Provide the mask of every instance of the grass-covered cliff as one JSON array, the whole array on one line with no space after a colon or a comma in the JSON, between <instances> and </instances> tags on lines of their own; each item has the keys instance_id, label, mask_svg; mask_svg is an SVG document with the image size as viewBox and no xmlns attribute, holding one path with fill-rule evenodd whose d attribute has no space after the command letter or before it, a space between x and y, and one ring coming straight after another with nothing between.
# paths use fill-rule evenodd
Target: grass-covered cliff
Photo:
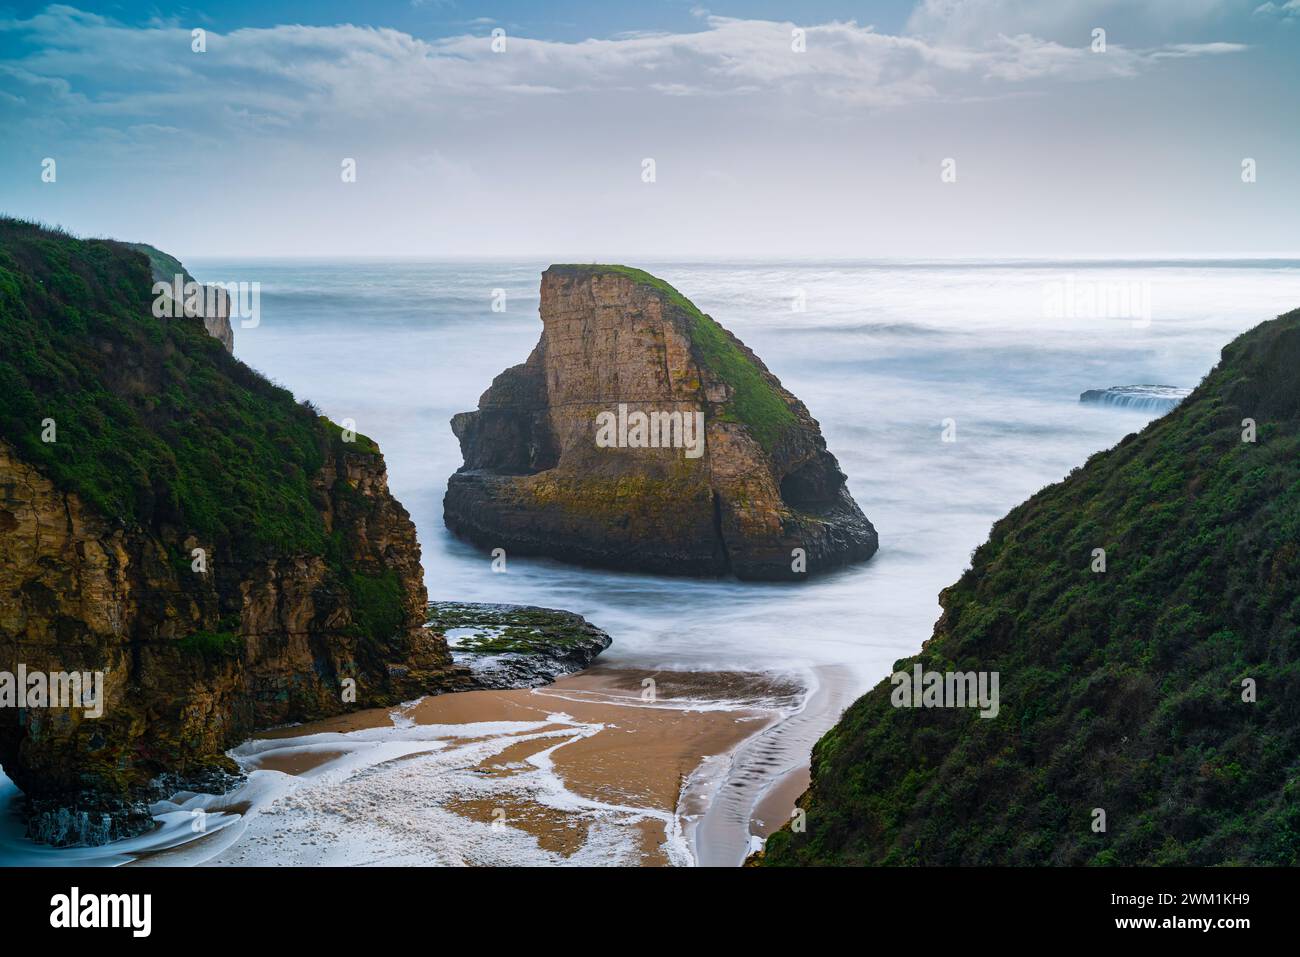
<instances>
[{"instance_id":1,"label":"grass-covered cliff","mask_svg":"<svg viewBox=\"0 0 1300 957\"><path fill-rule=\"evenodd\" d=\"M1223 350L1222 361L1181 406L1028 500L995 525L964 576L940 596L944 613L920 656L897 663L897 670L999 671L1001 707L996 719L980 718L974 710L894 708L887 680L856 702L813 750L811 787L801 801L807 825L773 834L760 863L772 865L823 864L1300 864L1300 310L1246 332ZM1256 423L1255 442L1242 441L1246 418ZM1105 572L1093 571L1097 548L1105 548ZM1105 811L1105 831L1094 830L1095 808ZM1249 678L1257 700L1243 700Z\"/></svg>"},{"instance_id":2,"label":"grass-covered cliff","mask_svg":"<svg viewBox=\"0 0 1300 957\"><path fill-rule=\"evenodd\" d=\"M231 323L231 298L222 286L206 287L199 283L178 259L150 245L142 243L128 243L127 247L143 254L149 260L152 277L155 283L163 283L174 292L176 285L180 285L182 293L181 305L192 313L203 316L204 326L208 333L219 340L227 352L233 353L234 332ZM203 290L202 294L191 301L186 298L185 288L191 284Z\"/></svg>"},{"instance_id":3,"label":"grass-covered cliff","mask_svg":"<svg viewBox=\"0 0 1300 957\"><path fill-rule=\"evenodd\" d=\"M422 627L426 599L414 526L387 489L384 461L373 441L350 435L227 353L198 317L156 318L152 312L154 272L144 251L108 240L83 240L29 223L0 218L0 670L103 672L107 697L102 718L65 708L0 709L0 766L28 794L33 835L55 842L106 840L148 825L139 808L155 775L230 766L221 753L257 727L402 700L455 683L458 674L439 635Z\"/></svg>"},{"instance_id":4,"label":"grass-covered cliff","mask_svg":"<svg viewBox=\"0 0 1300 957\"><path fill-rule=\"evenodd\" d=\"M143 255L112 241L77 239L14 220L0 220L0 431L24 457L103 514L126 525L175 525L232 548L322 551L327 533L308 484L323 464L339 431L253 370L228 356L197 320L153 317L150 264ZM45 419L53 420L53 441L47 441Z\"/></svg>"}]
</instances>

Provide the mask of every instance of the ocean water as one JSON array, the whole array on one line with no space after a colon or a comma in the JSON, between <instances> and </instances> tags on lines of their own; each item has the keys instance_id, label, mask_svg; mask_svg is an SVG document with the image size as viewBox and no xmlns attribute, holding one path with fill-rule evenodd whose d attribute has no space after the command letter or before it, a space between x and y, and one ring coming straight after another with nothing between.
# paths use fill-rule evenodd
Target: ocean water
<instances>
[{"instance_id":1,"label":"ocean water","mask_svg":"<svg viewBox=\"0 0 1300 957\"><path fill-rule=\"evenodd\" d=\"M493 573L489 554L449 536L441 518L446 479L462 462L448 422L453 413L472 409L497 372L524 359L539 338L538 283L546 262L398 262L197 261L186 264L200 280L260 282L260 323L235 330L235 355L380 443L387 459L390 486L417 524L430 598L534 604L576 610L615 636L603 664L642 669L772 671L797 676L809 689L808 706L735 754L719 773L729 782L709 810L715 833L732 835L696 857L703 863L737 863L737 839L755 802L782 772L806 762L809 747L846 706L928 638L939 612L937 593L960 575L991 524L1019 502L1150 420L1152 411L1078 403L1081 391L1134 384L1194 387L1230 339L1259 322L1300 305L1300 262L928 263L635 263L664 278L746 342L816 417L856 499L880 533L880 551L869 563L800 584L757 584L612 573L511 556L505 574ZM28 853L11 831L0 831L0 860ZM372 822L335 840L372 841ZM505 312L492 312L494 290L505 290ZM42 859L56 863L82 852L45 852ZM1132 295L1125 309L1114 297L1116 289ZM0 798L13 789L0 779Z\"/></svg>"}]
</instances>

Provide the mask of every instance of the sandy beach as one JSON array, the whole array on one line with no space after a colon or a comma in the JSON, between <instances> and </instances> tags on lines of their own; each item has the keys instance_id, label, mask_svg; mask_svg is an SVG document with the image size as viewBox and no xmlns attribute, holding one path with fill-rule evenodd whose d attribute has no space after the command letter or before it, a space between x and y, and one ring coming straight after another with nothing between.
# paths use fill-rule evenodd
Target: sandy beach
<instances>
[{"instance_id":1,"label":"sandy beach","mask_svg":"<svg viewBox=\"0 0 1300 957\"><path fill-rule=\"evenodd\" d=\"M271 864L441 863L463 865L597 863L659 866L701 863L700 840L718 839L736 846L703 849L704 859L741 857L750 835L699 827L730 775L737 750L800 711L805 689L785 677L761 673L644 671L599 666L534 690L477 691L431 697L398 709L375 709L264 733L232 752L249 774L248 784L226 796L178 797L177 816L203 809L210 832L179 847L151 854L138 863ZM799 790L776 786L763 795L761 821L754 821L753 833L764 833L783 822Z\"/></svg>"}]
</instances>

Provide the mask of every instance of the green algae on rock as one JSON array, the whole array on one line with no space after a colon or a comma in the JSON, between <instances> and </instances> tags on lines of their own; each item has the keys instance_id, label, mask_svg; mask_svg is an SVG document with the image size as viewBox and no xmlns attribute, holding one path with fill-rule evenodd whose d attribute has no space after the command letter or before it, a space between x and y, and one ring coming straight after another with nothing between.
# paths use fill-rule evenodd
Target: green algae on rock
<instances>
[{"instance_id":1,"label":"green algae on rock","mask_svg":"<svg viewBox=\"0 0 1300 957\"><path fill-rule=\"evenodd\" d=\"M443 634L456 664L469 668L476 688L509 688L532 687L551 683L561 676L583 670L612 643L610 636L576 613L532 606L482 603L430 602L425 625Z\"/></svg>"},{"instance_id":2,"label":"green algae on rock","mask_svg":"<svg viewBox=\"0 0 1300 957\"><path fill-rule=\"evenodd\" d=\"M527 361L498 375L475 410L452 419L465 465L450 478L443 507L450 530L481 545L591 565L674 574L789 580L871 557L877 546L876 532L847 491L846 479L808 411L744 344L664 281L641 270L611 265L554 265L543 274L541 288L542 337ZM651 442L602 443L598 423L626 422L639 416L650 422ZM704 422L703 454L666 440L680 422Z\"/></svg>"}]
</instances>

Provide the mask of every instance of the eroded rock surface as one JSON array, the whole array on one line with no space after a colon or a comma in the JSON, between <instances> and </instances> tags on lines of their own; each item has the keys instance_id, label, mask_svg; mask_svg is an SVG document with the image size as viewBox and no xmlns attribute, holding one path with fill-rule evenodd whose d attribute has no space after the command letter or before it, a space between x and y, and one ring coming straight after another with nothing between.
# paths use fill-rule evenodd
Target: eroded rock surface
<instances>
[{"instance_id":1,"label":"eroded rock surface","mask_svg":"<svg viewBox=\"0 0 1300 957\"><path fill-rule=\"evenodd\" d=\"M259 729L469 687L469 671L454 664L440 633L424 627L426 596L414 524L388 490L383 456L366 436L348 434L222 351L192 317L158 319L150 309L150 270L141 256L121 244L75 237L0 218L0 471L0 765L26 796L29 835L54 844L100 844L153 826L146 803L180 787L217 789L236 768L223 752ZM100 674L104 696L93 710L29 698L17 704L3 697L20 674Z\"/></svg>"},{"instance_id":2,"label":"eroded rock surface","mask_svg":"<svg viewBox=\"0 0 1300 957\"><path fill-rule=\"evenodd\" d=\"M846 479L809 412L747 347L665 282L638 270L618 266L551 266L542 276L541 290L542 337L526 362L502 372L480 399L479 409L452 418L466 464L449 479L444 518L452 531L486 547L607 567L704 576L732 574L745 579L791 579L870 557L878 547L875 530L846 490ZM659 447L636 447L635 414L647 415ZM616 421L614 446L597 444L602 414ZM703 425L701 442L689 431L698 414Z\"/></svg>"},{"instance_id":3,"label":"eroded rock surface","mask_svg":"<svg viewBox=\"0 0 1300 957\"><path fill-rule=\"evenodd\" d=\"M613 642L610 636L578 614L561 610L511 604L446 602L429 603L426 626L443 635L456 663L469 669L475 689L500 689L534 687L549 684L563 676L584 670Z\"/></svg>"}]
</instances>

